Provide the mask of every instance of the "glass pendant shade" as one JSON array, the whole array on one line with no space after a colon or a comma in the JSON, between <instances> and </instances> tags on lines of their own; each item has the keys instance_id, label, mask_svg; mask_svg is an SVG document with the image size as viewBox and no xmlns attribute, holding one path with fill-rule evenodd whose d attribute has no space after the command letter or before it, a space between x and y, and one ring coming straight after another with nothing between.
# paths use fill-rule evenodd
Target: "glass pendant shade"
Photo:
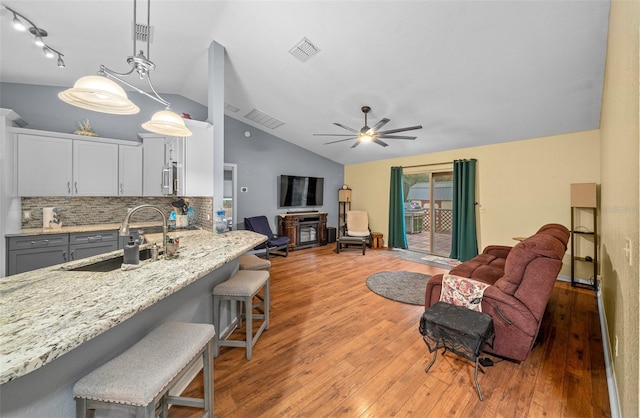
<instances>
[{"instance_id":1,"label":"glass pendant shade","mask_svg":"<svg viewBox=\"0 0 640 418\"><path fill-rule=\"evenodd\" d=\"M192 133L186 126L183 119L179 115L168 109L157 112L152 116L151 120L142 124L142 128L152 132L164 135L180 137L192 136Z\"/></svg>"},{"instance_id":2,"label":"glass pendant shade","mask_svg":"<svg viewBox=\"0 0 640 418\"><path fill-rule=\"evenodd\" d=\"M73 88L68 89L58 94L58 97L63 101L74 106L89 110L111 114L126 115L136 114L140 111L139 107L129 100L125 91L116 83L106 77L100 76L86 76L77 80Z\"/></svg>"}]
</instances>

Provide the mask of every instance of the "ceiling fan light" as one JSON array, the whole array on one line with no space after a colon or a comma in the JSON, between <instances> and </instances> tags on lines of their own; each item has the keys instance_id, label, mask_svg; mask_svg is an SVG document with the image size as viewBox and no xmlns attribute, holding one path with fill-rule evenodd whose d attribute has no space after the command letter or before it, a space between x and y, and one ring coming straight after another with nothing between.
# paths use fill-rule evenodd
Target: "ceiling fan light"
<instances>
[{"instance_id":1,"label":"ceiling fan light","mask_svg":"<svg viewBox=\"0 0 640 418\"><path fill-rule=\"evenodd\" d=\"M58 55L57 66L60 68L66 68L66 66L63 60L61 55Z\"/></svg>"},{"instance_id":2,"label":"ceiling fan light","mask_svg":"<svg viewBox=\"0 0 640 418\"><path fill-rule=\"evenodd\" d=\"M125 91L116 83L103 76L86 76L77 80L74 87L59 93L58 96L61 100L69 104L85 109L109 114L128 115L139 113L139 107L129 100Z\"/></svg>"},{"instance_id":3,"label":"ceiling fan light","mask_svg":"<svg viewBox=\"0 0 640 418\"><path fill-rule=\"evenodd\" d=\"M169 109L165 109L154 114L150 120L141 125L145 130L164 135L180 137L192 136L192 132L187 128L182 117L181 117Z\"/></svg>"},{"instance_id":4,"label":"ceiling fan light","mask_svg":"<svg viewBox=\"0 0 640 418\"><path fill-rule=\"evenodd\" d=\"M360 142L365 143L371 142L373 138L372 136L367 133L363 134L361 134L359 138Z\"/></svg>"}]
</instances>

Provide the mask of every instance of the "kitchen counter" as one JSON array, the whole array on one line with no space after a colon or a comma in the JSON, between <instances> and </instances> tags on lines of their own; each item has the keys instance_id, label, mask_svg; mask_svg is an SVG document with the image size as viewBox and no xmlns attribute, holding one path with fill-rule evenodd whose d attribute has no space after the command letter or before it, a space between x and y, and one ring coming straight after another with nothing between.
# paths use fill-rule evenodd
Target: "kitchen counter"
<instances>
[{"instance_id":1,"label":"kitchen counter","mask_svg":"<svg viewBox=\"0 0 640 418\"><path fill-rule=\"evenodd\" d=\"M121 223L113 223L109 224L100 224L71 226L63 226L60 228L33 228L21 229L15 232L6 234L5 237L33 236L37 235L69 233L85 232L119 230ZM155 222L132 222L129 227L133 229L155 227L162 227L162 222L157 221Z\"/></svg>"},{"instance_id":2,"label":"kitchen counter","mask_svg":"<svg viewBox=\"0 0 640 418\"><path fill-rule=\"evenodd\" d=\"M143 261L138 269L126 271L119 269L109 272L72 271L67 269L123 254L121 250L85 259L7 277L0 282L0 384L16 379L40 368L191 284L266 240L265 236L248 231L232 231L220 235L201 230L176 232L180 239L179 257L171 260Z\"/></svg>"}]
</instances>

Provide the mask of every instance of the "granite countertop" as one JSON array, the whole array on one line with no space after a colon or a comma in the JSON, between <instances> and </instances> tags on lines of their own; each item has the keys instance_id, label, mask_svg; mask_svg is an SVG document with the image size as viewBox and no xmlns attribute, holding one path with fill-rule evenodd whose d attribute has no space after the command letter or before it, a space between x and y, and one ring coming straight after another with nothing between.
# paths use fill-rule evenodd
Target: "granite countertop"
<instances>
[{"instance_id":1,"label":"granite countertop","mask_svg":"<svg viewBox=\"0 0 640 418\"><path fill-rule=\"evenodd\" d=\"M98 231L119 230L121 223L112 223L110 224L95 224L91 225L63 226L60 228L33 228L21 229L15 232L7 233L4 237L11 237L28 236L52 234L57 234ZM162 227L162 223L160 220L156 222L133 222L129 225L131 229L154 227Z\"/></svg>"},{"instance_id":2,"label":"granite countertop","mask_svg":"<svg viewBox=\"0 0 640 418\"><path fill-rule=\"evenodd\" d=\"M131 317L137 313L183 288L266 240L266 236L247 231L234 231L218 234L200 230L190 230L170 234L180 238L179 256L173 260L143 261L137 269L126 271L119 269L109 272L69 271L70 268L122 255L123 249L85 259L10 276L0 281L0 384L24 375L50 362Z\"/></svg>"}]
</instances>

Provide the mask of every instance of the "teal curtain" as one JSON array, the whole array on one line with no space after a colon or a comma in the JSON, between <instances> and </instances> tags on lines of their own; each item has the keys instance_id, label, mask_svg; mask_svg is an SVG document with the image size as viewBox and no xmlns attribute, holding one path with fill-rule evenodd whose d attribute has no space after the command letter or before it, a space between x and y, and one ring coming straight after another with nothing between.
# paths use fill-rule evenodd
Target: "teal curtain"
<instances>
[{"instance_id":1,"label":"teal curtain","mask_svg":"<svg viewBox=\"0 0 640 418\"><path fill-rule=\"evenodd\" d=\"M470 160L455 160L454 165L453 188L453 219L452 242L450 258L462 261L466 261L478 255L476 228L475 203L475 182L476 162L475 158Z\"/></svg>"},{"instance_id":2,"label":"teal curtain","mask_svg":"<svg viewBox=\"0 0 640 418\"><path fill-rule=\"evenodd\" d=\"M406 230L405 226L404 209L403 171L402 167L391 167L390 195L389 208L389 222L388 247L407 249Z\"/></svg>"}]
</instances>

